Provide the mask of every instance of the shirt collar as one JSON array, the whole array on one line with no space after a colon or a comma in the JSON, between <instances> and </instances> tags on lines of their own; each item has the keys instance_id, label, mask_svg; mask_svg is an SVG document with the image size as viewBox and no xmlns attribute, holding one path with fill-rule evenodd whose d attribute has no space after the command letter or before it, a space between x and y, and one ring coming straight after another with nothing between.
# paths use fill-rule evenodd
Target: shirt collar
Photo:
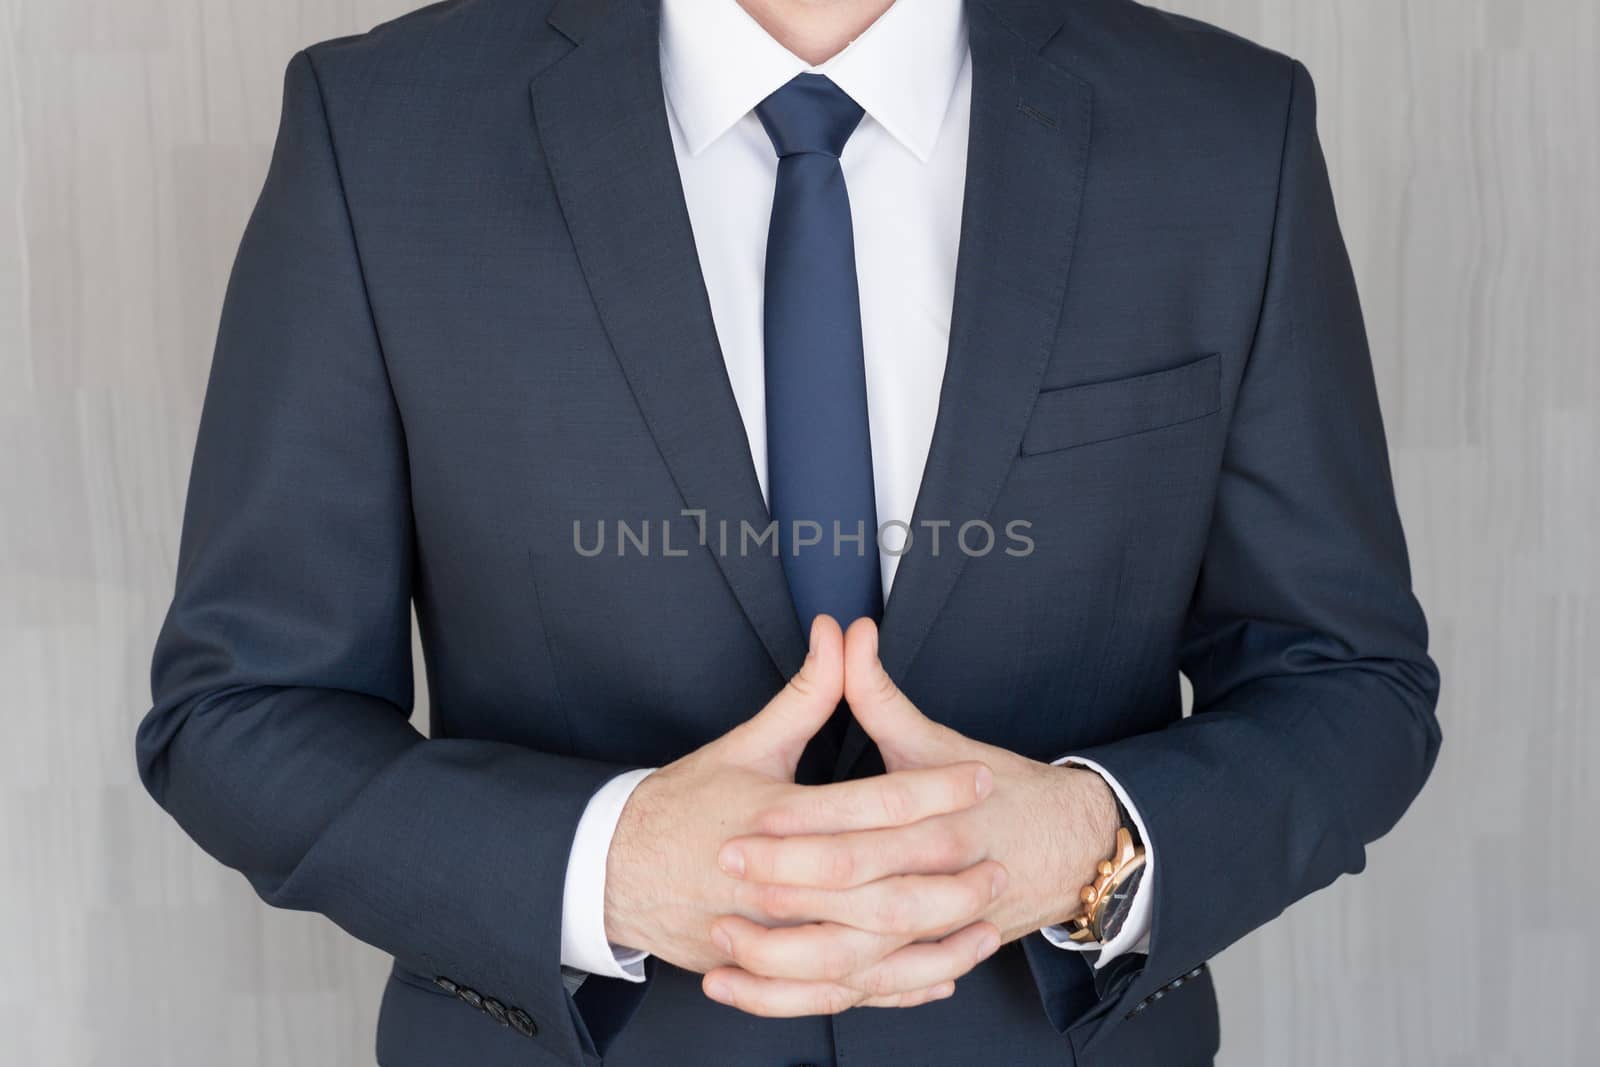
<instances>
[{"instance_id":1,"label":"shirt collar","mask_svg":"<svg viewBox=\"0 0 1600 1067\"><path fill-rule=\"evenodd\" d=\"M858 38L828 62L814 68L779 44L734 0L662 0L661 52L667 97L691 155L698 155L768 96L798 74L809 71L827 76L923 163L931 156L968 50L963 0L898 0Z\"/></svg>"}]
</instances>

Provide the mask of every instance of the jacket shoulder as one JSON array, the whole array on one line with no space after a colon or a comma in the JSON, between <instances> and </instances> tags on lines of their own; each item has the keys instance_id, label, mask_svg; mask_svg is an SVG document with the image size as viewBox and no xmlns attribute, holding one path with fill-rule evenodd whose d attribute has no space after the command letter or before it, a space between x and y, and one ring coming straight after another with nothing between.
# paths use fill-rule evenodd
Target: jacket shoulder
<instances>
[{"instance_id":1,"label":"jacket shoulder","mask_svg":"<svg viewBox=\"0 0 1600 1067\"><path fill-rule=\"evenodd\" d=\"M564 40L548 23L549 15L558 0L442 0L378 24L363 33L336 37L309 44L303 49L323 83L352 81L390 85L398 83L433 86L486 84L511 68L525 72L544 52L552 59L565 49Z\"/></svg>"},{"instance_id":2,"label":"jacket shoulder","mask_svg":"<svg viewBox=\"0 0 1600 1067\"><path fill-rule=\"evenodd\" d=\"M1296 64L1289 56L1212 24L1129 0L1049 0L1060 7L1061 27L1047 47L1047 53L1106 89L1159 96L1193 96L1224 106L1235 105L1249 109L1266 101L1284 102L1289 91Z\"/></svg>"},{"instance_id":3,"label":"jacket shoulder","mask_svg":"<svg viewBox=\"0 0 1600 1067\"><path fill-rule=\"evenodd\" d=\"M1232 146L1227 154L1236 162L1239 152L1275 154L1285 124L1299 65L1290 57L1218 27L1129 0L1039 0L1057 7L1061 25L1044 49L1046 56L1091 85L1097 123L1193 145L1205 143Z\"/></svg>"}]
</instances>

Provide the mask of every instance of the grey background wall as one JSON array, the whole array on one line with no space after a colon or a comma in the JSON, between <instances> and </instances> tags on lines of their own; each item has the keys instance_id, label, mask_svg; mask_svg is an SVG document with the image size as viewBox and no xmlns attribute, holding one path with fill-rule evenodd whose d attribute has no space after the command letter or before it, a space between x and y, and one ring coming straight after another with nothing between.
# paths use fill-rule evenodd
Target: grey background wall
<instances>
[{"instance_id":1,"label":"grey background wall","mask_svg":"<svg viewBox=\"0 0 1600 1067\"><path fill-rule=\"evenodd\" d=\"M1371 870L1301 905L1218 960L1227 1065L1580 1065L1599 1048L1600 860L1592 815L1600 801L1600 569L1592 540L1600 522L1600 11L1592 0L1169 0L1177 7L1301 57L1319 79L1322 129L1366 306L1416 574L1445 676L1446 746L1434 780L1409 818L1371 853ZM413 5L400 0L0 0L0 774L0 1063L26 1065L313 1067L367 1063L384 961L316 917L272 912L183 838L145 796L134 775L129 740L146 698L147 655L171 584L183 487L226 270L266 165L286 59L305 42L364 29Z\"/></svg>"}]
</instances>

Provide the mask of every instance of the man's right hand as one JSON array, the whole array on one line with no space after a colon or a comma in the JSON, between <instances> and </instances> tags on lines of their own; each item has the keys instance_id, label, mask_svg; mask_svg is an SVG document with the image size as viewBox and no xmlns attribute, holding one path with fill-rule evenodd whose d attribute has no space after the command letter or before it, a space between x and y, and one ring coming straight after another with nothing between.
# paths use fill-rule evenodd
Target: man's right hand
<instances>
[{"instance_id":1,"label":"man's right hand","mask_svg":"<svg viewBox=\"0 0 1600 1067\"><path fill-rule=\"evenodd\" d=\"M807 742L828 721L844 693L843 636L836 622L823 615L812 627L810 652L801 670L762 711L717 740L650 775L633 791L617 823L606 865L605 903L606 934L612 944L642 950L678 967L701 973L737 961L711 940L712 920L733 913L770 927L792 926L802 955L808 938L825 957L826 988L796 981L795 1011L772 1014L806 1014L861 1005L908 1006L950 995L956 980L993 951L1000 941L992 923L974 921L1006 886L1005 868L988 859L951 873L931 866L837 892L844 912L860 918L849 927L814 921L785 887L740 881L718 868L718 853L728 839L747 834L783 835L797 817L814 833L819 813L835 833L913 826L922 819L966 809L984 800L993 784L990 770L981 763L967 762L821 786L796 786L793 773ZM910 952L897 951L914 942L933 942Z\"/></svg>"}]
</instances>

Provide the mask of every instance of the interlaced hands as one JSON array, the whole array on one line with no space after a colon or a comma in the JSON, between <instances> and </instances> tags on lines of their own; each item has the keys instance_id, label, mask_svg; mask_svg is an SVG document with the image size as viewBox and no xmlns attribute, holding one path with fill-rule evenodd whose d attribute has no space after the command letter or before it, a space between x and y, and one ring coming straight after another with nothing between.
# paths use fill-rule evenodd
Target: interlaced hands
<instances>
[{"instance_id":1,"label":"interlaced hands","mask_svg":"<svg viewBox=\"0 0 1600 1067\"><path fill-rule=\"evenodd\" d=\"M680 967L702 972L707 996L752 1014L777 1017L837 1013L856 1006L909 1007L952 996L957 981L1006 942L1068 918L1077 910L1077 892L1109 849L1115 826L1115 805L1103 780L1091 772L1052 766L982 743L930 720L902 693L879 661L875 625L859 619L846 635L825 615L813 625L810 652L800 672L759 714L710 744L644 779L628 803L613 839L606 885L607 933L613 943L643 949ZM792 780L800 754L842 699L884 756L885 775L822 786L798 786Z\"/></svg>"}]
</instances>

